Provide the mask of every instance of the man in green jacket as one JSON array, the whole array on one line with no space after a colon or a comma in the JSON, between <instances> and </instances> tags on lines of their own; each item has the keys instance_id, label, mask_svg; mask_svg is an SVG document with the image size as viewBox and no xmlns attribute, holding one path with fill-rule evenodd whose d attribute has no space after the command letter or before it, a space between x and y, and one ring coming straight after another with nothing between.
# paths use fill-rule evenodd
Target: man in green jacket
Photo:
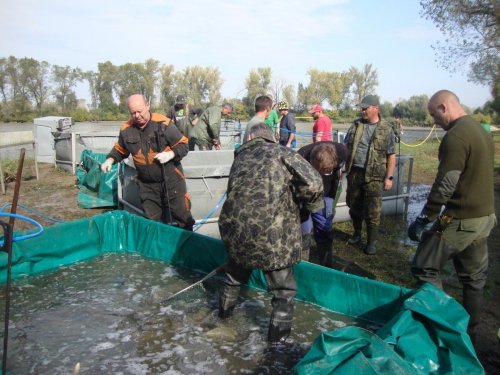
<instances>
[{"instance_id":1,"label":"man in green jacket","mask_svg":"<svg viewBox=\"0 0 500 375\"><path fill-rule=\"evenodd\" d=\"M192 129L190 133L189 148L192 152L196 144L200 151L213 149L220 150L221 146L219 138L221 122L221 118L231 113L233 108L231 104L225 103L220 106L213 106L206 109L202 114L197 124Z\"/></svg>"},{"instance_id":2,"label":"man in green jacket","mask_svg":"<svg viewBox=\"0 0 500 375\"><path fill-rule=\"evenodd\" d=\"M395 137L392 127L381 120L379 109L379 99L373 95L366 95L360 103L361 111L361 118L355 121L346 134L345 141L350 155L346 166L347 180L346 202L348 206L354 229L354 234L348 241L351 245L361 242L362 224L365 220L368 240L364 252L369 255L376 255L376 245L382 205L382 190L391 190L393 183L393 175L396 161L395 152Z\"/></svg>"},{"instance_id":3,"label":"man in green jacket","mask_svg":"<svg viewBox=\"0 0 500 375\"><path fill-rule=\"evenodd\" d=\"M296 293L296 282L292 266L301 260L301 240L299 206L304 205L312 212L316 212L324 207L323 200L323 184L321 176L302 156L290 149L277 144L271 129L262 122L253 126L249 132L249 140L237 149L230 173L227 191L227 198L222 208L218 222L221 236L227 250L229 259L226 268L226 274L219 292L219 317L224 318L230 317L236 305L241 285L247 282L253 269L261 269L273 295L272 304L273 308L269 325L268 340L273 343L283 343L291 331L293 315L293 299Z\"/></svg>"},{"instance_id":4,"label":"man in green jacket","mask_svg":"<svg viewBox=\"0 0 500 375\"><path fill-rule=\"evenodd\" d=\"M409 227L408 234L412 240L420 241L412 265L412 272L420 284L428 282L442 289L440 273L448 259L452 259L459 279L463 286L463 305L470 316L468 332L474 342L477 327L479 323L484 289L487 277L488 260L487 239L496 221L494 209L494 186L493 182L494 160L494 145L491 137L464 110L455 94L447 90L441 90L432 96L428 104L428 110L434 121L446 131L439 147L439 165L436 177L422 212ZM434 222L430 230L423 230L429 222Z\"/></svg>"}]
</instances>

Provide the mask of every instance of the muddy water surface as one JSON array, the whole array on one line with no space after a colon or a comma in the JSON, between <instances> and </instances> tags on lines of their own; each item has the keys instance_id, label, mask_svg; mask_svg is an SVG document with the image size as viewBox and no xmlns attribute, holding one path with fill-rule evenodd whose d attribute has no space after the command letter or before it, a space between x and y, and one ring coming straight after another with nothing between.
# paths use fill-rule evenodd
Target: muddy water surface
<instances>
[{"instance_id":1,"label":"muddy water surface","mask_svg":"<svg viewBox=\"0 0 500 375\"><path fill-rule=\"evenodd\" d=\"M278 348L270 348L265 340L270 313L270 294L245 288L233 317L225 322L216 318L218 279L211 279L201 288L197 288L169 302L164 302L165 298L202 277L200 274L172 267L162 262L146 259L134 254L125 255L109 254L90 261L76 264L43 276L23 279L15 282L11 292L11 312L8 355L8 368L12 374L68 374L78 362L81 367L81 374L218 374L289 373L320 332L360 323L308 304L297 302L293 329L289 344ZM2 290L1 305L6 299Z\"/></svg>"}]
</instances>

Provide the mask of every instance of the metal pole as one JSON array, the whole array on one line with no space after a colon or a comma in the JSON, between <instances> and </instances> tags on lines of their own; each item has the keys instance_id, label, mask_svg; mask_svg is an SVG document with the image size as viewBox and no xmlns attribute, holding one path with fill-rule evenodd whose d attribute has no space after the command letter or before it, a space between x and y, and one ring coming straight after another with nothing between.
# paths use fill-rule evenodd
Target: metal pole
<instances>
[{"instance_id":1,"label":"metal pole","mask_svg":"<svg viewBox=\"0 0 500 375\"><path fill-rule=\"evenodd\" d=\"M8 336L10 313L10 289L11 277L12 255L12 226L0 220L0 224L3 228L4 232L4 244L1 250L7 252L8 256L7 273L7 280L5 290L5 306L4 329L4 342L3 346L2 369L2 374L7 374L7 364L8 342Z\"/></svg>"}]
</instances>

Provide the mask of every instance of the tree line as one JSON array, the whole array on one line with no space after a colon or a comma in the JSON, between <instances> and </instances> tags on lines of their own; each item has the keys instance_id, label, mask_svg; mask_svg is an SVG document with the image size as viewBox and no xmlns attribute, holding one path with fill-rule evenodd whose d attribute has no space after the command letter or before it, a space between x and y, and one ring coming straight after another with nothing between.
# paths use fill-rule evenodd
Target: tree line
<instances>
[{"instance_id":1,"label":"tree line","mask_svg":"<svg viewBox=\"0 0 500 375\"><path fill-rule=\"evenodd\" d=\"M378 83L378 71L369 63L359 69L354 66L343 72L323 71L311 68L307 73L310 82L299 84L295 87L283 80L273 79L272 69L268 67L252 68L247 75L241 97L222 97L221 90L223 79L218 68L211 67L191 66L176 72L173 65L162 65L158 60L148 59L142 63L130 63L115 65L109 61L97 64L97 71L84 71L77 67L52 65L47 62L26 57L20 58L10 56L0 59L0 121L25 122L46 115L57 115L70 116L76 121L122 120L128 116L125 100L131 93L141 93L148 99L155 112L166 113L178 94L183 94L190 104L203 108L226 101L234 105L233 118L245 120L254 115L254 98L260 95L271 95L275 103L281 100L288 101L293 112L304 115L311 104L322 103L328 108L328 115L335 120L352 120L358 113L356 106L366 94L375 94ZM399 101L395 106L388 101L381 104L382 117L397 117L410 124L430 122L426 108L428 99L426 94ZM77 97L76 90L78 83L87 82L90 96L90 104Z\"/></svg>"}]
</instances>

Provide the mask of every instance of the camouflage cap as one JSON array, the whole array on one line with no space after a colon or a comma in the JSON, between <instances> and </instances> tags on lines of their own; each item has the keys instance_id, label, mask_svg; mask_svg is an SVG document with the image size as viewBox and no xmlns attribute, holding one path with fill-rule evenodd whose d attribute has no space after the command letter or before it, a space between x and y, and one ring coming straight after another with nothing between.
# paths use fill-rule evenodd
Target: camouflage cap
<instances>
[{"instance_id":1,"label":"camouflage cap","mask_svg":"<svg viewBox=\"0 0 500 375\"><path fill-rule=\"evenodd\" d=\"M365 109L371 106L378 106L380 105L378 97L374 95L368 95L364 97L359 105L362 109Z\"/></svg>"}]
</instances>

